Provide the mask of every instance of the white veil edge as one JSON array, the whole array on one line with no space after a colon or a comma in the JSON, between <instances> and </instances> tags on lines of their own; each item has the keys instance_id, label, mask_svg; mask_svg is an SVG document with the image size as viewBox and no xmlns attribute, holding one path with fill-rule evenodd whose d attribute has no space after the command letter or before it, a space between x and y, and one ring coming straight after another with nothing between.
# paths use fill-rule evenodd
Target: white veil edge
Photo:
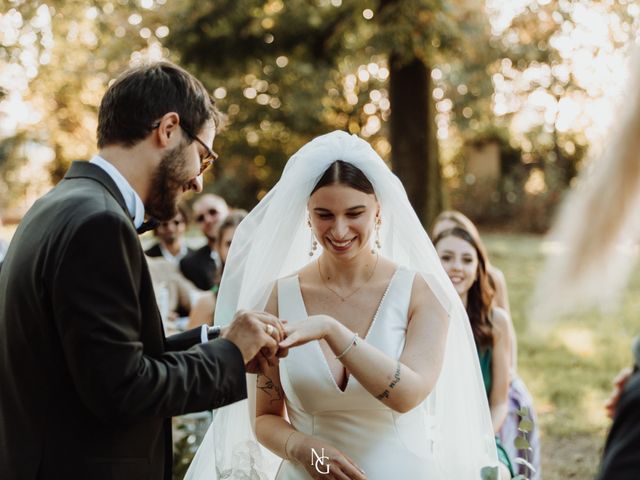
<instances>
[{"instance_id":1,"label":"white veil edge","mask_svg":"<svg viewBox=\"0 0 640 480\"><path fill-rule=\"evenodd\" d=\"M305 221L307 201L314 186L325 170L336 160L343 160L359 168L371 182L381 206L382 227L380 233L382 255L421 274L449 316L450 321L442 369L434 390L419 408L424 408L429 418L430 431L425 432L425 442L431 442L436 460L442 472L442 478L427 480L479 479L482 467L498 465L491 419L474 340L464 306L440 263L437 253L409 202L402 184L368 143L356 136L340 131L335 131L315 139L304 146L289 160L279 181L237 228L229 254L217 302L215 324L228 325L237 309L263 309L275 281L300 269L310 261L309 254L310 234ZM217 410L210 428L193 461L185 478L192 480L231 478L257 478L269 480L274 478L280 459L257 443L253 429L255 413L255 375L247 375L249 399Z\"/></svg>"}]
</instances>

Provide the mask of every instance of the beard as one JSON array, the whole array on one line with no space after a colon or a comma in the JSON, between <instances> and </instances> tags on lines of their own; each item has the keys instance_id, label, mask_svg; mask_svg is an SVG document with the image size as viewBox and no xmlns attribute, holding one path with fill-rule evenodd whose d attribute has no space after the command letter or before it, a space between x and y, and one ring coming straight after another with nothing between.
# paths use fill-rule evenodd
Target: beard
<instances>
[{"instance_id":1,"label":"beard","mask_svg":"<svg viewBox=\"0 0 640 480\"><path fill-rule=\"evenodd\" d=\"M145 206L146 211L149 216L161 221L166 221L170 220L178 214L177 207L178 199L183 186L189 179L185 177L184 167L186 163L185 155L188 144L185 142L165 154L153 175L150 189L149 204Z\"/></svg>"}]
</instances>

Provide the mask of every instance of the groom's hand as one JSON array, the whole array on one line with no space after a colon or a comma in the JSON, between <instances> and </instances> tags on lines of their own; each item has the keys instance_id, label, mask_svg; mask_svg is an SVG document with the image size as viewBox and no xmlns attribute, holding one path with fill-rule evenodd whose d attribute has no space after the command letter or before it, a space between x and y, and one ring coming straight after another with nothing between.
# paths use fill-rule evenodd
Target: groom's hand
<instances>
[{"instance_id":1,"label":"groom's hand","mask_svg":"<svg viewBox=\"0 0 640 480\"><path fill-rule=\"evenodd\" d=\"M284 339L284 326L278 318L265 312L245 311L238 311L231 324L221 332L221 337L234 343L241 351L247 372L256 373L277 363L278 342Z\"/></svg>"}]
</instances>

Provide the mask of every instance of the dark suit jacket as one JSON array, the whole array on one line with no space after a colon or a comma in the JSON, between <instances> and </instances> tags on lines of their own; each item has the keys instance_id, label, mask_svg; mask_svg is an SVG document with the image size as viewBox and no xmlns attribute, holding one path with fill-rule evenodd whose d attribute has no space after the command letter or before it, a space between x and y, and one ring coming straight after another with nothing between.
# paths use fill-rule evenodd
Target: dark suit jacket
<instances>
[{"instance_id":1,"label":"dark suit jacket","mask_svg":"<svg viewBox=\"0 0 640 480\"><path fill-rule=\"evenodd\" d=\"M607 440L598 480L636 480L640 478L640 371L636 371L629 379L619 400L613 425Z\"/></svg>"},{"instance_id":2,"label":"dark suit jacket","mask_svg":"<svg viewBox=\"0 0 640 480\"><path fill-rule=\"evenodd\" d=\"M149 249L145 250L145 254L150 257L161 257L162 253L160 249L160 245L161 244L157 243L150 247Z\"/></svg>"},{"instance_id":3,"label":"dark suit jacket","mask_svg":"<svg viewBox=\"0 0 640 480\"><path fill-rule=\"evenodd\" d=\"M193 283L201 290L210 290L215 284L217 268L215 261L211 257L211 250L207 244L194 252L190 253L181 260L180 265L180 269L183 275Z\"/></svg>"},{"instance_id":4,"label":"dark suit jacket","mask_svg":"<svg viewBox=\"0 0 640 480\"><path fill-rule=\"evenodd\" d=\"M0 274L0 479L170 479L172 458L170 416L219 407L246 397L245 371L241 353L233 343L220 339L179 352L172 351L171 341L165 339L144 254L122 198L114 182L101 168L86 162L75 162L59 185L35 203L19 225Z\"/></svg>"}]
</instances>

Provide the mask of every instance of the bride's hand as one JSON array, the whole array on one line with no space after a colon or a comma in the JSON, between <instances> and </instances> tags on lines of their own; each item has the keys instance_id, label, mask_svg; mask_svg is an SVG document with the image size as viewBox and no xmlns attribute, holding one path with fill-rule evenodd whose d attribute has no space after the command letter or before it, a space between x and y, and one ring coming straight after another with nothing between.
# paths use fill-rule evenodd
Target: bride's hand
<instances>
[{"instance_id":1,"label":"bride's hand","mask_svg":"<svg viewBox=\"0 0 640 480\"><path fill-rule=\"evenodd\" d=\"M313 437L297 434L291 439L289 452L291 459L303 466L309 475L316 480L367 480L366 475L357 465L352 459L329 444L320 441Z\"/></svg>"},{"instance_id":2,"label":"bride's hand","mask_svg":"<svg viewBox=\"0 0 640 480\"><path fill-rule=\"evenodd\" d=\"M328 334L331 326L336 320L329 316L325 315L314 315L308 317L306 321L299 322L293 325L286 325L285 330L286 338L279 343L279 348L283 350L305 344L311 341L325 338Z\"/></svg>"}]
</instances>

